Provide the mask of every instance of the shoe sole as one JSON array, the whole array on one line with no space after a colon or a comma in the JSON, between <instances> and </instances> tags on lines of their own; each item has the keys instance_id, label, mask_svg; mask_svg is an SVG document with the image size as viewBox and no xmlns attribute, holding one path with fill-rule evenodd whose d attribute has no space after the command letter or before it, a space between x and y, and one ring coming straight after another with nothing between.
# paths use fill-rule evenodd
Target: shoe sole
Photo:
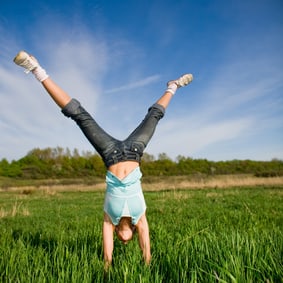
<instances>
[{"instance_id":1,"label":"shoe sole","mask_svg":"<svg viewBox=\"0 0 283 283\"><path fill-rule=\"evenodd\" d=\"M183 87L187 85L193 81L193 75L191 74L185 74L187 75L183 75L181 78L180 77L178 81L180 86Z\"/></svg>"},{"instance_id":2,"label":"shoe sole","mask_svg":"<svg viewBox=\"0 0 283 283\"><path fill-rule=\"evenodd\" d=\"M18 64L18 65L22 63L26 60L29 55L24 51L20 51L16 56L13 61L17 64Z\"/></svg>"}]
</instances>

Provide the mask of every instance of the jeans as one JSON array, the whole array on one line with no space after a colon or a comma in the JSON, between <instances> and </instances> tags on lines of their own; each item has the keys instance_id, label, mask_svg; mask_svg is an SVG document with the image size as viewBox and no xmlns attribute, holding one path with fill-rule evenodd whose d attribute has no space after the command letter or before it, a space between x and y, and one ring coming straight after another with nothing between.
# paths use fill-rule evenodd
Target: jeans
<instances>
[{"instance_id":1,"label":"jeans","mask_svg":"<svg viewBox=\"0 0 283 283\"><path fill-rule=\"evenodd\" d=\"M80 128L86 137L103 159L105 165L108 169L112 165L124 161L135 161L140 162L144 150L152 136L159 121L165 114L165 108L159 104L153 104L149 109L143 121L139 125L125 140L121 141L114 138L103 130L86 110L81 106L80 102L73 98L62 110L62 113L66 116L74 120Z\"/></svg>"}]
</instances>

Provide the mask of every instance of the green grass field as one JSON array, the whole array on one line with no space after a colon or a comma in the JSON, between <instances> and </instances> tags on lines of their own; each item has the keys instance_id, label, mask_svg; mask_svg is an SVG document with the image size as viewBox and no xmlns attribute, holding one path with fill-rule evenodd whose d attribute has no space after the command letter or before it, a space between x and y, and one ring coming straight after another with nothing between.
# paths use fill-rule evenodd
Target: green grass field
<instances>
[{"instance_id":1,"label":"green grass field","mask_svg":"<svg viewBox=\"0 0 283 283\"><path fill-rule=\"evenodd\" d=\"M0 192L0 282L80 282L210 282L283 282L283 187L264 187L240 188L146 191L145 196L148 208L147 215L151 231L152 261L150 267L144 266L136 238L126 246L115 239L114 261L113 266L108 272L104 272L101 229L104 191L47 191L41 190L28 192L12 191Z\"/></svg>"}]
</instances>

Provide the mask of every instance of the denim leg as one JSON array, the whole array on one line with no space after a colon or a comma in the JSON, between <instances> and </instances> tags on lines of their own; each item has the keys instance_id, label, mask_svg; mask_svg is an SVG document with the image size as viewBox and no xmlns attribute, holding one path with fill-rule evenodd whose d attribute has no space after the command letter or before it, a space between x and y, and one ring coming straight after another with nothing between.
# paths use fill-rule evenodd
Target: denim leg
<instances>
[{"instance_id":1,"label":"denim leg","mask_svg":"<svg viewBox=\"0 0 283 283\"><path fill-rule=\"evenodd\" d=\"M105 161L105 156L109 153L118 141L111 136L102 129L85 109L81 105L76 99L72 99L62 110L62 112L65 116L69 117L75 121L89 141Z\"/></svg>"},{"instance_id":2,"label":"denim leg","mask_svg":"<svg viewBox=\"0 0 283 283\"><path fill-rule=\"evenodd\" d=\"M130 142L138 143L139 145L143 147L142 150L145 148L152 137L159 121L164 115L165 113L165 108L161 105L156 103L150 107L144 119L139 125L129 136L125 141L125 143Z\"/></svg>"}]
</instances>

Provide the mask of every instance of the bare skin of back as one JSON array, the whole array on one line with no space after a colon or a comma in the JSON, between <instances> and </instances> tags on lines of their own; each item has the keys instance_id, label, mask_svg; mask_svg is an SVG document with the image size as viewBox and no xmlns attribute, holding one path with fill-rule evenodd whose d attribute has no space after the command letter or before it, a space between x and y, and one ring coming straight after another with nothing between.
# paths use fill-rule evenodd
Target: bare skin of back
<instances>
[{"instance_id":1,"label":"bare skin of back","mask_svg":"<svg viewBox=\"0 0 283 283\"><path fill-rule=\"evenodd\" d=\"M123 179L136 168L139 166L139 163L135 161L125 161L113 165L108 168L109 171L114 174L117 178L121 180Z\"/></svg>"}]
</instances>

